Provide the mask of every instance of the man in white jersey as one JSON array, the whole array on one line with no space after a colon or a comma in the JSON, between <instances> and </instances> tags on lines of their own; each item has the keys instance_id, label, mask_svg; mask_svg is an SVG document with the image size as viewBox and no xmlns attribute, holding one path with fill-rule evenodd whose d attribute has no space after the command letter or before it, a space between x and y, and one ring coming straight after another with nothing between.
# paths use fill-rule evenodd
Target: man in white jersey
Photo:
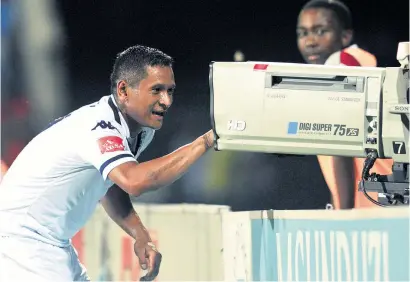
<instances>
[{"instance_id":1,"label":"man in white jersey","mask_svg":"<svg viewBox=\"0 0 410 282\"><path fill-rule=\"evenodd\" d=\"M134 249L142 268L149 272L142 280L153 280L158 274L162 257L152 243L148 233L131 204L130 195L137 196L147 191L169 185L183 175L192 164L213 146L214 137L211 130L188 144L165 156L139 164L136 159L151 141L156 130L161 128L165 114L172 104L175 84L171 57L156 49L143 46L133 46L118 54L111 76L111 95L103 97L97 102L80 108L64 117L57 120L30 142L11 165L0 186L0 281L26 280L57 281L70 281L89 280L84 268L80 263L70 240L85 224L100 201L109 216L126 232L135 239Z\"/></svg>"}]
</instances>

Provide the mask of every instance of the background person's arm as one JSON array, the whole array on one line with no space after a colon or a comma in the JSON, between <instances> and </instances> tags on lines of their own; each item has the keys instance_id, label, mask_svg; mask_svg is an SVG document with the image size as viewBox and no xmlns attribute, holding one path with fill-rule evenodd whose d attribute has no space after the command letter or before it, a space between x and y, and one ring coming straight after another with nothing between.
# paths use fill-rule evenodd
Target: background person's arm
<instances>
[{"instance_id":1,"label":"background person's arm","mask_svg":"<svg viewBox=\"0 0 410 282\"><path fill-rule=\"evenodd\" d=\"M332 200L332 204L335 209L350 209L354 207L354 200L356 187L354 181L354 174L353 159L349 157L323 156L318 156L318 160L325 180L327 184L331 194Z\"/></svg>"}]
</instances>

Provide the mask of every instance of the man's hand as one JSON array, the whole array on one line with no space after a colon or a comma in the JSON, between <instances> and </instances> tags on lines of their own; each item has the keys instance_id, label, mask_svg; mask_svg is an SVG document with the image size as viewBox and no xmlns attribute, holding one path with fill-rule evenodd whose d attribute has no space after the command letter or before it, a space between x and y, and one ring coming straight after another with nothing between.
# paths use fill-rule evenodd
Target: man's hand
<instances>
[{"instance_id":1,"label":"man's hand","mask_svg":"<svg viewBox=\"0 0 410 282\"><path fill-rule=\"evenodd\" d=\"M139 260L140 267L144 270L148 269L148 273L140 279L140 281L152 281L155 279L159 272L162 256L158 251L155 246L151 241L148 233L145 229L138 233L137 238L134 244L134 251L137 256Z\"/></svg>"},{"instance_id":2,"label":"man's hand","mask_svg":"<svg viewBox=\"0 0 410 282\"><path fill-rule=\"evenodd\" d=\"M204 142L206 147L206 149L212 148L214 146L215 136L213 130L209 130L208 132L203 135Z\"/></svg>"}]
</instances>

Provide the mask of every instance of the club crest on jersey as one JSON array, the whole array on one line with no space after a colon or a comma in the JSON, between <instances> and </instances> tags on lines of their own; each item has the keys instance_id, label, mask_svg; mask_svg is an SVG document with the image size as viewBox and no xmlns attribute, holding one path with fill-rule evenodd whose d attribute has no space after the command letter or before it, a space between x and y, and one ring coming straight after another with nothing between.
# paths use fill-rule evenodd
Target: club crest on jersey
<instances>
[{"instance_id":1,"label":"club crest on jersey","mask_svg":"<svg viewBox=\"0 0 410 282\"><path fill-rule=\"evenodd\" d=\"M108 137L103 137L98 140L99 147L102 154L112 152L119 151L123 151L124 149L123 141L120 137L114 136L106 136Z\"/></svg>"}]
</instances>

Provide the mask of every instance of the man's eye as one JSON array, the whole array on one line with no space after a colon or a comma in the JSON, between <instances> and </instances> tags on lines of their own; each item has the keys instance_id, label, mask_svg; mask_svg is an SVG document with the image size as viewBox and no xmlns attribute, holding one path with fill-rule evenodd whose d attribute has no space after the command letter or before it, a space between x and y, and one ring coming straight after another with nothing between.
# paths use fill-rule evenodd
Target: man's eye
<instances>
[{"instance_id":1,"label":"man's eye","mask_svg":"<svg viewBox=\"0 0 410 282\"><path fill-rule=\"evenodd\" d=\"M300 38L307 36L307 31L302 30L298 30L297 33L297 37Z\"/></svg>"},{"instance_id":2,"label":"man's eye","mask_svg":"<svg viewBox=\"0 0 410 282\"><path fill-rule=\"evenodd\" d=\"M325 34L327 31L328 30L322 29L318 29L314 31L315 35L321 36Z\"/></svg>"},{"instance_id":3,"label":"man's eye","mask_svg":"<svg viewBox=\"0 0 410 282\"><path fill-rule=\"evenodd\" d=\"M161 89L159 88L153 88L152 91L154 94L157 94L161 92Z\"/></svg>"}]
</instances>

